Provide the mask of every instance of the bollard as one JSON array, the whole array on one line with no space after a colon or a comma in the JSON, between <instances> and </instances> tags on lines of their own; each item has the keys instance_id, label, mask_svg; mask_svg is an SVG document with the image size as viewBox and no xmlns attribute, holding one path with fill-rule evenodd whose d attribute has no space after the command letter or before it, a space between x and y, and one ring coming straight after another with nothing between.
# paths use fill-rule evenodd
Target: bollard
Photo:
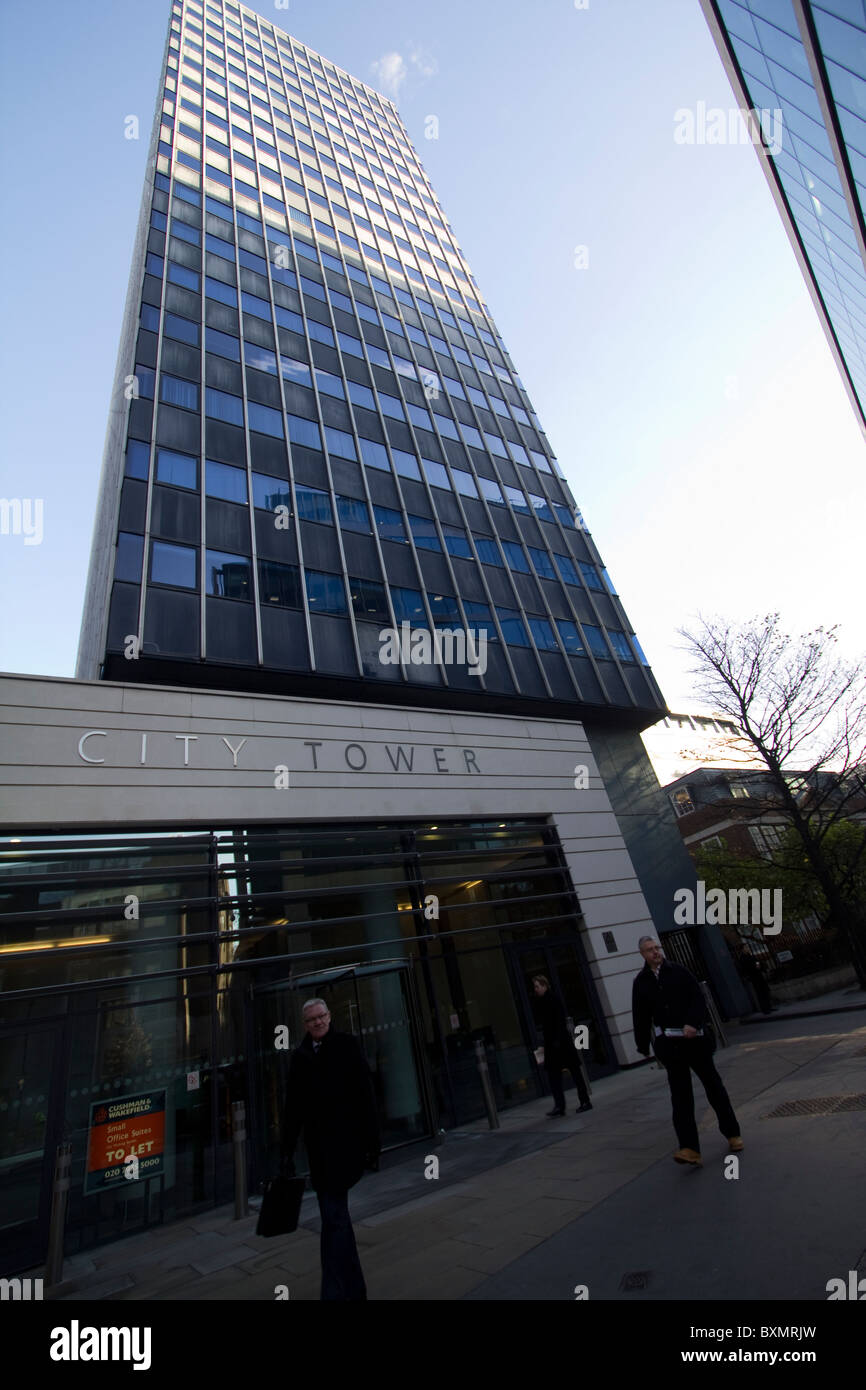
<instances>
[{"instance_id":1,"label":"bollard","mask_svg":"<svg viewBox=\"0 0 866 1390\"><path fill-rule=\"evenodd\" d=\"M234 1150L235 1194L234 1220L241 1219L249 1214L246 1171L246 1147L245 1103L241 1101L232 1102L232 1134Z\"/></svg>"},{"instance_id":2,"label":"bollard","mask_svg":"<svg viewBox=\"0 0 866 1390\"><path fill-rule=\"evenodd\" d=\"M715 1030L719 1048L728 1046L728 1040L723 1028L721 1019L714 999L706 981L700 981L700 987L704 997L712 1024Z\"/></svg>"},{"instance_id":3,"label":"bollard","mask_svg":"<svg viewBox=\"0 0 866 1390\"><path fill-rule=\"evenodd\" d=\"M589 1095L593 1094L584 1057L584 1050L576 1047L576 1039L574 1044L583 1081ZM566 1022L569 1034L574 1041L576 1030L572 1016L567 1016Z\"/></svg>"},{"instance_id":4,"label":"bollard","mask_svg":"<svg viewBox=\"0 0 866 1390\"><path fill-rule=\"evenodd\" d=\"M501 1127L491 1083L484 1045L482 1040L478 1039L475 1043L475 1054L483 1091L489 1127L494 1130Z\"/></svg>"},{"instance_id":5,"label":"bollard","mask_svg":"<svg viewBox=\"0 0 866 1390\"><path fill-rule=\"evenodd\" d=\"M70 1183L72 1145L68 1143L57 1145L52 1193L48 1242L45 1269L45 1282L48 1288L59 1284L62 1279L64 1252L64 1234Z\"/></svg>"}]
</instances>

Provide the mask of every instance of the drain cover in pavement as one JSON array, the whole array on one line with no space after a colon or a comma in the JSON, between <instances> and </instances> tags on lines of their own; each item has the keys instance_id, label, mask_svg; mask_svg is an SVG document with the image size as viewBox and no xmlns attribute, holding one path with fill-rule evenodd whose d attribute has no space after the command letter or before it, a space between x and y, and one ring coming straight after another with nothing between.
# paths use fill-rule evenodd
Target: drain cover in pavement
<instances>
[{"instance_id":1,"label":"drain cover in pavement","mask_svg":"<svg viewBox=\"0 0 866 1390\"><path fill-rule=\"evenodd\" d=\"M625 1274L621 1279L619 1287L620 1291L626 1292L637 1291L646 1289L650 1281L651 1276L651 1272L647 1271L639 1271Z\"/></svg>"},{"instance_id":2,"label":"drain cover in pavement","mask_svg":"<svg viewBox=\"0 0 866 1390\"><path fill-rule=\"evenodd\" d=\"M792 1116L821 1115L866 1110L866 1094L854 1094L852 1095L828 1096L789 1101L781 1104L762 1118L779 1118Z\"/></svg>"}]
</instances>

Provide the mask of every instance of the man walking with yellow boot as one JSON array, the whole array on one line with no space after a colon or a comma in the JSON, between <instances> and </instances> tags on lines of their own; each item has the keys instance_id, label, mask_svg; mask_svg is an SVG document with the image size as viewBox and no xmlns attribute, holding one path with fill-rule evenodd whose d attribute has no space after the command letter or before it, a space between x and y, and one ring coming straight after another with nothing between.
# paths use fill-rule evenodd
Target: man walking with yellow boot
<instances>
[{"instance_id":1,"label":"man walking with yellow boot","mask_svg":"<svg viewBox=\"0 0 866 1390\"><path fill-rule=\"evenodd\" d=\"M721 1133L728 1139L730 1152L740 1152L744 1147L736 1117L726 1090L713 1061L714 1042L711 1035L706 1004L698 982L684 966L666 960L658 939L644 935L637 944L646 964L634 980L632 1005L635 1042L638 1052L648 1057L651 1041L657 1058L666 1069L672 1100L673 1123L680 1146L673 1156L676 1162L693 1166L702 1166L691 1077L692 1070L704 1086L707 1098L717 1116Z\"/></svg>"}]
</instances>

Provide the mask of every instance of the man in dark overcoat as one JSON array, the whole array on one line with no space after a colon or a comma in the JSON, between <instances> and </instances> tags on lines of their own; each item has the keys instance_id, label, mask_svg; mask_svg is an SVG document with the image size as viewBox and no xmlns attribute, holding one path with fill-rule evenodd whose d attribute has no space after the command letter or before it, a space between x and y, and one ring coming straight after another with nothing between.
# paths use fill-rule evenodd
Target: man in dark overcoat
<instances>
[{"instance_id":1,"label":"man in dark overcoat","mask_svg":"<svg viewBox=\"0 0 866 1390\"><path fill-rule=\"evenodd\" d=\"M290 1057L282 1139L282 1170L287 1175L294 1175L294 1152L302 1132L309 1163L311 1183L316 1192L321 1216L322 1301L354 1301L366 1299L367 1295L349 1212L348 1195L367 1169L377 1168L380 1148L379 1122L371 1074L357 1038L333 1028L327 1004L319 998L305 1002L302 1012L306 1036Z\"/></svg>"},{"instance_id":2,"label":"man in dark overcoat","mask_svg":"<svg viewBox=\"0 0 866 1390\"><path fill-rule=\"evenodd\" d=\"M725 1087L713 1061L713 1043L709 1030L708 1010L698 981L690 971L679 963L666 961L661 945L653 936L642 936L638 947L646 963L634 980L632 1006L635 1043L638 1052L647 1057L652 1043L658 1061L665 1067L671 1095L673 1122L680 1146L673 1156L676 1162L697 1167L702 1165L691 1077L692 1070L703 1085L709 1102L715 1111L721 1133L728 1139L730 1152L740 1152L744 1147L738 1123Z\"/></svg>"},{"instance_id":3,"label":"man in dark overcoat","mask_svg":"<svg viewBox=\"0 0 866 1390\"><path fill-rule=\"evenodd\" d=\"M569 1033L564 1006L552 989L546 975L533 976L533 986L537 1001L536 1008L537 1018L542 1031L544 1054L544 1063L551 1089L555 1108L547 1114L549 1118L565 1115L565 1102L561 1072L566 1068L571 1074L578 1092L580 1102L576 1113L583 1113L593 1108L576 1053L573 1039Z\"/></svg>"}]
</instances>

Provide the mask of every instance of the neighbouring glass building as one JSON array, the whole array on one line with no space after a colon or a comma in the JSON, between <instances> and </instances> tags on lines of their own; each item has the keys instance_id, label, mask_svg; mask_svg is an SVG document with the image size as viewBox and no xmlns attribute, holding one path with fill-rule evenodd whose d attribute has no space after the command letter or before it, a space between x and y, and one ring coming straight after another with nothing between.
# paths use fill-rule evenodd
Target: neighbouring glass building
<instances>
[{"instance_id":1,"label":"neighbouring glass building","mask_svg":"<svg viewBox=\"0 0 866 1390\"><path fill-rule=\"evenodd\" d=\"M860 0L700 0L741 108L768 113L764 121L764 142L755 146L861 426L866 428L866 173L866 8Z\"/></svg>"},{"instance_id":2,"label":"neighbouring glass building","mask_svg":"<svg viewBox=\"0 0 866 1390\"><path fill-rule=\"evenodd\" d=\"M667 931L668 950L707 978L728 1015L744 1001L715 928L670 931L674 891L695 875L639 737L666 709L617 594L393 104L243 6L178 0L173 4L110 415L76 679L0 676L0 717L6 736L0 850L0 1225L4 1269L25 1269L43 1257L56 1145L73 1145L68 1251L229 1199L233 1188L231 1102L246 1102L250 1184L268 1174L277 1148L286 1041L298 1043L302 1000L323 993L338 1025L361 1036L376 1082L387 1147L423 1140L484 1114L474 1048L482 1042L500 1107L541 1096L530 977L541 970L589 1038L585 1059L591 1078L635 1061L629 1005L640 933ZM396 657L385 658L386 634L400 634Z\"/></svg>"}]
</instances>

